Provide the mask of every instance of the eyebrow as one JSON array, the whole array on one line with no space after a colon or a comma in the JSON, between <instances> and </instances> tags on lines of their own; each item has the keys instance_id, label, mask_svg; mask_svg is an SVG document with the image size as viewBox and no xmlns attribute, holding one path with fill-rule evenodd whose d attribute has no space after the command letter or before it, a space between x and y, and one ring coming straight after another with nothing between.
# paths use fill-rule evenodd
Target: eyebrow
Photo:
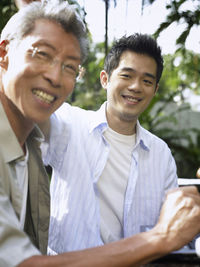
<instances>
[{"instance_id":1,"label":"eyebrow","mask_svg":"<svg viewBox=\"0 0 200 267\"><path fill-rule=\"evenodd\" d=\"M56 48L45 40L42 39L38 41L33 44L33 46L38 46L43 45L48 47L54 51L56 52ZM68 59L77 60L81 60L81 58L79 57L68 55L70 56L67 56Z\"/></svg>"},{"instance_id":2,"label":"eyebrow","mask_svg":"<svg viewBox=\"0 0 200 267\"><path fill-rule=\"evenodd\" d=\"M119 72L123 71L136 73L137 71L134 69L129 67L125 67L119 70L121 71ZM143 75L147 76L153 79L156 79L156 76L150 73L146 72L144 72Z\"/></svg>"}]
</instances>

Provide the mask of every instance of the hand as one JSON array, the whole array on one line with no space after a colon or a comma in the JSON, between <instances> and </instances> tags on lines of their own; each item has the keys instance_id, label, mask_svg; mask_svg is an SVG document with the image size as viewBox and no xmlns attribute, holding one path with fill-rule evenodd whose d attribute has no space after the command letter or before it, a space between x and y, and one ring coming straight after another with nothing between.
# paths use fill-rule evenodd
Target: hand
<instances>
[{"instance_id":1,"label":"hand","mask_svg":"<svg viewBox=\"0 0 200 267\"><path fill-rule=\"evenodd\" d=\"M163 235L165 241L164 245L165 249L169 249L169 253L172 250L178 250L193 239L195 235L200 232L200 195L196 187L192 186L187 186L170 191L167 195L161 211L159 220L155 228L162 237Z\"/></svg>"},{"instance_id":2,"label":"hand","mask_svg":"<svg viewBox=\"0 0 200 267\"><path fill-rule=\"evenodd\" d=\"M28 4L35 1L42 1L40 0L15 0L15 3L18 8L19 9Z\"/></svg>"}]
</instances>

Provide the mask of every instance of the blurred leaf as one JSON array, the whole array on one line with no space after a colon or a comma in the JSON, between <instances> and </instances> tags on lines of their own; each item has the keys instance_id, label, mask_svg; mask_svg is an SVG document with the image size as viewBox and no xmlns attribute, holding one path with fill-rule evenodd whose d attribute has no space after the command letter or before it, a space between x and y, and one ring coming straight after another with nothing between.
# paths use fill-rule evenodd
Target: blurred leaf
<instances>
[{"instance_id":1,"label":"blurred leaf","mask_svg":"<svg viewBox=\"0 0 200 267\"><path fill-rule=\"evenodd\" d=\"M178 37L176 42L178 46L177 50L182 51L182 49L184 53L185 49L185 43L190 32L194 26L199 26L200 24L200 0L192 1L189 2L193 6L192 10L184 9L183 11L184 4L190 1L187 0L171 0L171 2L166 4L166 9L170 12L167 16L165 21L160 24L158 28L155 32L154 35L156 38L173 23L177 23L177 25L184 22L186 25L186 30L183 31Z\"/></svg>"}]
</instances>

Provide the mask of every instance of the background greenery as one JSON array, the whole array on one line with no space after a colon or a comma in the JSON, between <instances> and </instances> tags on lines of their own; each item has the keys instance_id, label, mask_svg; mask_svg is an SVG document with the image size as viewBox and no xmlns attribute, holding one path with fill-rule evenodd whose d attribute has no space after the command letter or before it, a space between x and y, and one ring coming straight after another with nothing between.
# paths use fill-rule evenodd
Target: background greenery
<instances>
[{"instance_id":1,"label":"background greenery","mask_svg":"<svg viewBox=\"0 0 200 267\"><path fill-rule=\"evenodd\" d=\"M185 27L184 31L180 33L176 41L178 50L172 55L168 55L164 56L165 62L165 67L160 85L159 91L151 103L148 109L143 114L140 119L141 124L146 128L166 141L172 151L177 164L178 172L179 177L188 177L195 178L197 169L200 165L200 134L199 127L188 128L186 124L184 128L179 128L179 123L178 114L184 111L190 113L190 106L184 104L183 90L187 88L198 94L200 91L200 81L199 77L200 71L200 55L185 49L185 42L192 28L200 24L200 1L194 0L197 7L195 11L188 10L183 12L182 6L188 0L172 0L165 6L170 12L166 19L157 29L154 35L156 39L162 31L169 27L171 23L175 22L180 23L185 23ZM109 6L112 1L117 5L117 0L98 0L105 2L105 40L102 40L102 43L94 44L90 33L88 32L90 42L88 54L88 58L84 65L87 70L83 79L78 82L74 91L67 101L74 105L87 109L97 110L106 98L105 91L101 88L99 80L99 74L103 66L104 59L109 47L107 35L108 29ZM0 28L1 30L12 14L14 14L17 10L14 4L14 0L0 0ZM75 0L69 2L75 4L84 21L86 15L85 10L81 8ZM157 0L141 0L142 4L142 12L146 5L150 5ZM178 106L175 100L178 96L182 104Z\"/></svg>"}]
</instances>

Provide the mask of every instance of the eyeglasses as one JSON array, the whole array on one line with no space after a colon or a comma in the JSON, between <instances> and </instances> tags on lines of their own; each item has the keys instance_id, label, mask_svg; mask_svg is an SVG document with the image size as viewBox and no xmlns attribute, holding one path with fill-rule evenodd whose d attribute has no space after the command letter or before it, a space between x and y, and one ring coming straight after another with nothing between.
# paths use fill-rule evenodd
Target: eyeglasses
<instances>
[{"instance_id":1,"label":"eyeglasses","mask_svg":"<svg viewBox=\"0 0 200 267\"><path fill-rule=\"evenodd\" d=\"M34 60L35 62L33 63L37 64L37 67L44 67L45 69L54 67L56 63L57 64L60 64L59 60L55 58L56 57L49 52L44 49L41 49L37 47L32 47L30 51L31 56ZM72 79L77 81L81 79L83 76L85 72L85 68L80 65L78 66L78 70L76 64L71 62L70 58L68 63L68 61L61 63L61 69L63 74L66 79Z\"/></svg>"}]
</instances>

